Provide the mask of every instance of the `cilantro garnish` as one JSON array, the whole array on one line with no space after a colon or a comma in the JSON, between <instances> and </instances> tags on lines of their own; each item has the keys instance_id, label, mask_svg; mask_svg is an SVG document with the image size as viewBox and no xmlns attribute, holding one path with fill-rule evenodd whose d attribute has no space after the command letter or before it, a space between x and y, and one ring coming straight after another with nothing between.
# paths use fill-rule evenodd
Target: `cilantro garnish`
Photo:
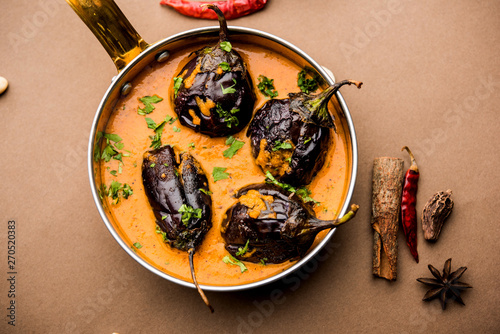
<instances>
[{"instance_id":1,"label":"cilantro garnish","mask_svg":"<svg viewBox=\"0 0 500 334\"><path fill-rule=\"evenodd\" d=\"M157 125L154 120L150 119L152 118L145 117L146 122L148 127L149 128L154 130L157 126Z\"/></svg>"},{"instance_id":2,"label":"cilantro garnish","mask_svg":"<svg viewBox=\"0 0 500 334\"><path fill-rule=\"evenodd\" d=\"M293 147L291 143L287 142L285 142L275 141L274 146L272 149L272 151L276 151L281 149L285 150L286 149L292 149Z\"/></svg>"},{"instance_id":3,"label":"cilantro garnish","mask_svg":"<svg viewBox=\"0 0 500 334\"><path fill-rule=\"evenodd\" d=\"M135 242L134 244L133 242L133 246L138 249L142 248L143 247L139 242Z\"/></svg>"},{"instance_id":4,"label":"cilantro garnish","mask_svg":"<svg viewBox=\"0 0 500 334\"><path fill-rule=\"evenodd\" d=\"M229 178L229 174L225 172L228 169L224 167L214 167L212 173L212 177L213 175L214 182L216 182L220 180L227 179Z\"/></svg>"},{"instance_id":5,"label":"cilantro garnish","mask_svg":"<svg viewBox=\"0 0 500 334\"><path fill-rule=\"evenodd\" d=\"M145 115L150 113L156 108L151 104L160 102L164 99L155 95L153 96L145 96L139 99L144 105L146 107L142 108L138 108L138 114L141 115Z\"/></svg>"},{"instance_id":6,"label":"cilantro garnish","mask_svg":"<svg viewBox=\"0 0 500 334\"><path fill-rule=\"evenodd\" d=\"M248 270L247 268L242 262L235 258L231 255L227 255L222 259L224 263L234 265L236 265L240 267L241 273L242 273Z\"/></svg>"},{"instance_id":7,"label":"cilantro garnish","mask_svg":"<svg viewBox=\"0 0 500 334\"><path fill-rule=\"evenodd\" d=\"M107 195L107 196L112 198L113 200L112 204L117 204L120 200L120 195L124 198L126 199L133 194L133 191L131 187L127 184L126 183L122 185L123 184L114 180L113 180L110 185L108 189L106 189L106 185L102 184L101 189L102 187L102 192L101 196L103 195Z\"/></svg>"},{"instance_id":8,"label":"cilantro garnish","mask_svg":"<svg viewBox=\"0 0 500 334\"><path fill-rule=\"evenodd\" d=\"M175 126L173 126L173 131L176 132L180 132L181 130L181 129Z\"/></svg>"},{"instance_id":9,"label":"cilantro garnish","mask_svg":"<svg viewBox=\"0 0 500 334\"><path fill-rule=\"evenodd\" d=\"M232 158L237 152L240 149L244 146L245 142L241 141L238 140L231 136L230 135L226 141L226 145L230 145L230 147L224 151L223 152L223 156L227 158Z\"/></svg>"},{"instance_id":10,"label":"cilantro garnish","mask_svg":"<svg viewBox=\"0 0 500 334\"><path fill-rule=\"evenodd\" d=\"M206 190L203 188L199 188L199 190L205 194L210 196L211 195L214 193L210 192L212 191Z\"/></svg>"},{"instance_id":11,"label":"cilantro garnish","mask_svg":"<svg viewBox=\"0 0 500 334\"><path fill-rule=\"evenodd\" d=\"M239 121L237 117L233 115L240 111L240 110L235 108L230 110L231 111L225 111L222 107L220 103L216 103L216 111L219 117L220 118L221 118L228 128L231 128L234 124L234 126L238 126L239 125Z\"/></svg>"},{"instance_id":12,"label":"cilantro garnish","mask_svg":"<svg viewBox=\"0 0 500 334\"><path fill-rule=\"evenodd\" d=\"M155 134L154 136L149 136L149 137L152 141L151 145L150 146L151 148L156 149L162 146L162 144L161 139L164 127L167 121L167 119L164 120L164 121L157 125L152 119L146 117L146 121L148 125L148 128L150 128L154 130Z\"/></svg>"},{"instance_id":13,"label":"cilantro garnish","mask_svg":"<svg viewBox=\"0 0 500 334\"><path fill-rule=\"evenodd\" d=\"M307 73L306 69L303 69L299 72L298 77L297 84L301 91L307 94L311 93L309 92L314 92L319 86L317 79L318 79L318 75L316 73L313 78L309 79L306 78Z\"/></svg>"},{"instance_id":14,"label":"cilantro garnish","mask_svg":"<svg viewBox=\"0 0 500 334\"><path fill-rule=\"evenodd\" d=\"M181 77L174 77L174 98L176 98L179 90L182 84L183 80L183 78Z\"/></svg>"},{"instance_id":15,"label":"cilantro garnish","mask_svg":"<svg viewBox=\"0 0 500 334\"><path fill-rule=\"evenodd\" d=\"M163 240L164 241L168 240L167 239L166 233L157 225L156 224L156 229L155 231L156 233L161 235ZM163 217L162 218L163 220Z\"/></svg>"},{"instance_id":16,"label":"cilantro garnish","mask_svg":"<svg viewBox=\"0 0 500 334\"><path fill-rule=\"evenodd\" d=\"M119 135L110 133L98 132L96 135L94 150L94 159L96 162L100 159L104 160L108 162L112 159L118 160L122 162L122 153L117 150L123 149L124 145L121 141L122 139ZM106 146L101 150L101 143L103 139L106 141Z\"/></svg>"},{"instance_id":17,"label":"cilantro garnish","mask_svg":"<svg viewBox=\"0 0 500 334\"><path fill-rule=\"evenodd\" d=\"M183 203L177 212L182 213L182 217L181 217L183 224L187 227L191 218L201 218L202 214L202 209L200 208L195 209L191 206L184 204Z\"/></svg>"},{"instance_id":18,"label":"cilantro garnish","mask_svg":"<svg viewBox=\"0 0 500 334\"><path fill-rule=\"evenodd\" d=\"M259 81L258 88L264 95L273 98L277 96L278 96L278 92L275 90L274 83L274 79L270 79L265 76L261 75L258 78Z\"/></svg>"},{"instance_id":19,"label":"cilantro garnish","mask_svg":"<svg viewBox=\"0 0 500 334\"><path fill-rule=\"evenodd\" d=\"M243 248L239 247L238 250L235 255L238 256L245 254L247 252L249 243L250 240L248 238L247 241L244 247Z\"/></svg>"},{"instance_id":20,"label":"cilantro garnish","mask_svg":"<svg viewBox=\"0 0 500 334\"><path fill-rule=\"evenodd\" d=\"M226 88L223 87L222 83L220 84L221 86L222 92L224 95L227 94L235 93L236 91L236 89L234 87L237 83L236 79L232 78L234 79L232 79L234 83L233 85Z\"/></svg>"},{"instance_id":21,"label":"cilantro garnish","mask_svg":"<svg viewBox=\"0 0 500 334\"><path fill-rule=\"evenodd\" d=\"M232 46L230 42L228 41L224 41L220 43L220 45L221 49L227 52L230 52L232 48Z\"/></svg>"},{"instance_id":22,"label":"cilantro garnish","mask_svg":"<svg viewBox=\"0 0 500 334\"><path fill-rule=\"evenodd\" d=\"M229 64L230 63L225 62L221 62L219 65L219 66L223 71L227 72L231 70L231 68Z\"/></svg>"},{"instance_id":23,"label":"cilantro garnish","mask_svg":"<svg viewBox=\"0 0 500 334\"><path fill-rule=\"evenodd\" d=\"M299 188L296 188L288 184L277 181L273 175L268 171L266 171L266 178L267 176L266 182L275 184L276 185L292 193L294 193L298 195L304 202L305 203L312 202L315 204L319 204L319 202L310 197L311 193L311 192L308 188L304 186Z\"/></svg>"}]
</instances>

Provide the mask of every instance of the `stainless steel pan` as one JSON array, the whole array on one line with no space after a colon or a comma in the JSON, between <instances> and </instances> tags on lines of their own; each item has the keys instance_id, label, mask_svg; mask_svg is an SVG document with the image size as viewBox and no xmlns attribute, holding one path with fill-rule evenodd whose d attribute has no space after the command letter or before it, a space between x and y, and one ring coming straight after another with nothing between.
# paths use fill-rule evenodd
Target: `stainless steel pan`
<instances>
[{"instance_id":1,"label":"stainless steel pan","mask_svg":"<svg viewBox=\"0 0 500 334\"><path fill-rule=\"evenodd\" d=\"M174 283L195 288L193 283L179 279L159 270L138 254L133 251L120 231L116 222L100 199L98 190L101 183L99 165L93 158L97 131L104 131L114 107L119 99L130 92L132 79L151 62L162 62L168 60L169 52L188 44L192 44L194 40L217 39L219 27L215 26L193 29L166 38L153 44L146 43L112 0L66 0L98 39L106 50L116 66L118 73L107 90L96 112L90 135L88 154L88 170L93 197L98 210L105 224L112 235L125 251L140 264L152 272ZM229 26L232 41L244 40L274 48L294 60L301 66L309 66L315 69L325 80L331 86L335 80L328 75L327 71L301 50L283 39L261 31L245 27ZM337 91L338 112L344 125L351 155L351 167L347 193L339 217L347 212L355 184L358 162L356 136L350 113L342 95ZM332 229L323 240L303 258L287 270L273 276L252 283L234 286L201 285L202 290L219 291L234 291L258 287L283 278L299 268L314 257L328 242L336 231Z\"/></svg>"}]
</instances>

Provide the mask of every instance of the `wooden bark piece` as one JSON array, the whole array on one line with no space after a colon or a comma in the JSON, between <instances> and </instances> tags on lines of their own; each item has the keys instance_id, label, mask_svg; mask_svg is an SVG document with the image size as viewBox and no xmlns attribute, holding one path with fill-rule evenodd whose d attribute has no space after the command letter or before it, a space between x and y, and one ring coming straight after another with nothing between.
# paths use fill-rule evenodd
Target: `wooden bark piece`
<instances>
[{"instance_id":1,"label":"wooden bark piece","mask_svg":"<svg viewBox=\"0 0 500 334\"><path fill-rule=\"evenodd\" d=\"M399 226L399 220L404 172L404 160L399 158L382 157L375 159L373 165L372 188L372 217L371 224L374 231L373 266L373 274L378 277L382 277L391 280L396 280L397 276L397 255L398 249L397 238L397 234Z\"/></svg>"}]
</instances>

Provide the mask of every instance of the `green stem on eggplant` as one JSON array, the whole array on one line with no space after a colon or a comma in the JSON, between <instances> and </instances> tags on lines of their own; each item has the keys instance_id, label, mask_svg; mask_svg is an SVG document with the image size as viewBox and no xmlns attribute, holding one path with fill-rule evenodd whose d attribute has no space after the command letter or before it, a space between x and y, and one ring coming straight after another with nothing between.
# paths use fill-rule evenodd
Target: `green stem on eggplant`
<instances>
[{"instance_id":1,"label":"green stem on eggplant","mask_svg":"<svg viewBox=\"0 0 500 334\"><path fill-rule=\"evenodd\" d=\"M351 80L345 80L338 82L316 95L303 95L303 105L311 114L310 119L320 126L326 126L332 128L333 124L327 105L333 95L337 92L339 88L345 85L350 85L354 84L357 88L361 88L362 82Z\"/></svg>"}]
</instances>

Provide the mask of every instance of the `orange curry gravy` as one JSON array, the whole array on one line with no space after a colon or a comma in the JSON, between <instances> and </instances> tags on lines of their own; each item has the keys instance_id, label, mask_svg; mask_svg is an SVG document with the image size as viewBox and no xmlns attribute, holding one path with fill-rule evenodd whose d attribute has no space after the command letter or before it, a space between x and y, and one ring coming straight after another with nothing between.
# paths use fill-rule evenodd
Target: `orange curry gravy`
<instances>
[{"instance_id":1,"label":"orange curry gravy","mask_svg":"<svg viewBox=\"0 0 500 334\"><path fill-rule=\"evenodd\" d=\"M176 118L172 103L173 79L188 61L190 52L203 47L199 45L186 48L182 52L172 53L168 61L164 63L151 62L134 80L132 92L118 101L108 123L105 133L119 134L124 145L123 152L129 151L131 156L123 157L121 172L114 176L109 171L118 169L118 161L101 162L101 178L108 188L112 180L129 184L134 192L128 199L121 199L118 204L112 204L111 198L104 199L118 227L128 243L140 256L163 272L191 283L187 253L170 247L162 241L162 236L155 232L155 218L143 188L141 170L143 153L149 148L154 131L147 127L145 117L152 118L158 125L169 115ZM244 262L248 270L242 273L238 266L227 264L222 261L223 257L229 254L225 249L220 232L220 225L225 212L235 201L234 194L240 188L249 184L264 182L265 176L252 159L250 142L245 129L233 137L246 143L231 159L223 157L223 151L230 147L225 144L226 138L212 138L197 133L183 126L177 121L165 125L162 137L162 144L174 145L177 152L188 151L200 162L207 175L213 202L213 225L195 254L194 262L198 283L206 285L240 285L260 280L284 271L297 261L265 265ZM340 210L346 195L350 174L351 155L343 125L335 114L336 133L332 133L333 141L324 166L308 187L312 192L312 197L321 203L314 207L318 217L324 219L334 219ZM252 78L257 97L254 112L269 99L257 90L258 78L261 74L273 79L280 98L286 98L290 92L298 92L297 76L302 67L276 52L267 48L250 44L233 43L233 47L243 56ZM155 110L146 116L139 115L136 110L145 106L137 99L155 94L164 99L155 105ZM226 167L230 178L213 182L212 171L214 167ZM328 231L323 231L317 238L317 243ZM330 111L335 113L336 107L330 102ZM143 247L133 247L133 243L138 243Z\"/></svg>"}]
</instances>

